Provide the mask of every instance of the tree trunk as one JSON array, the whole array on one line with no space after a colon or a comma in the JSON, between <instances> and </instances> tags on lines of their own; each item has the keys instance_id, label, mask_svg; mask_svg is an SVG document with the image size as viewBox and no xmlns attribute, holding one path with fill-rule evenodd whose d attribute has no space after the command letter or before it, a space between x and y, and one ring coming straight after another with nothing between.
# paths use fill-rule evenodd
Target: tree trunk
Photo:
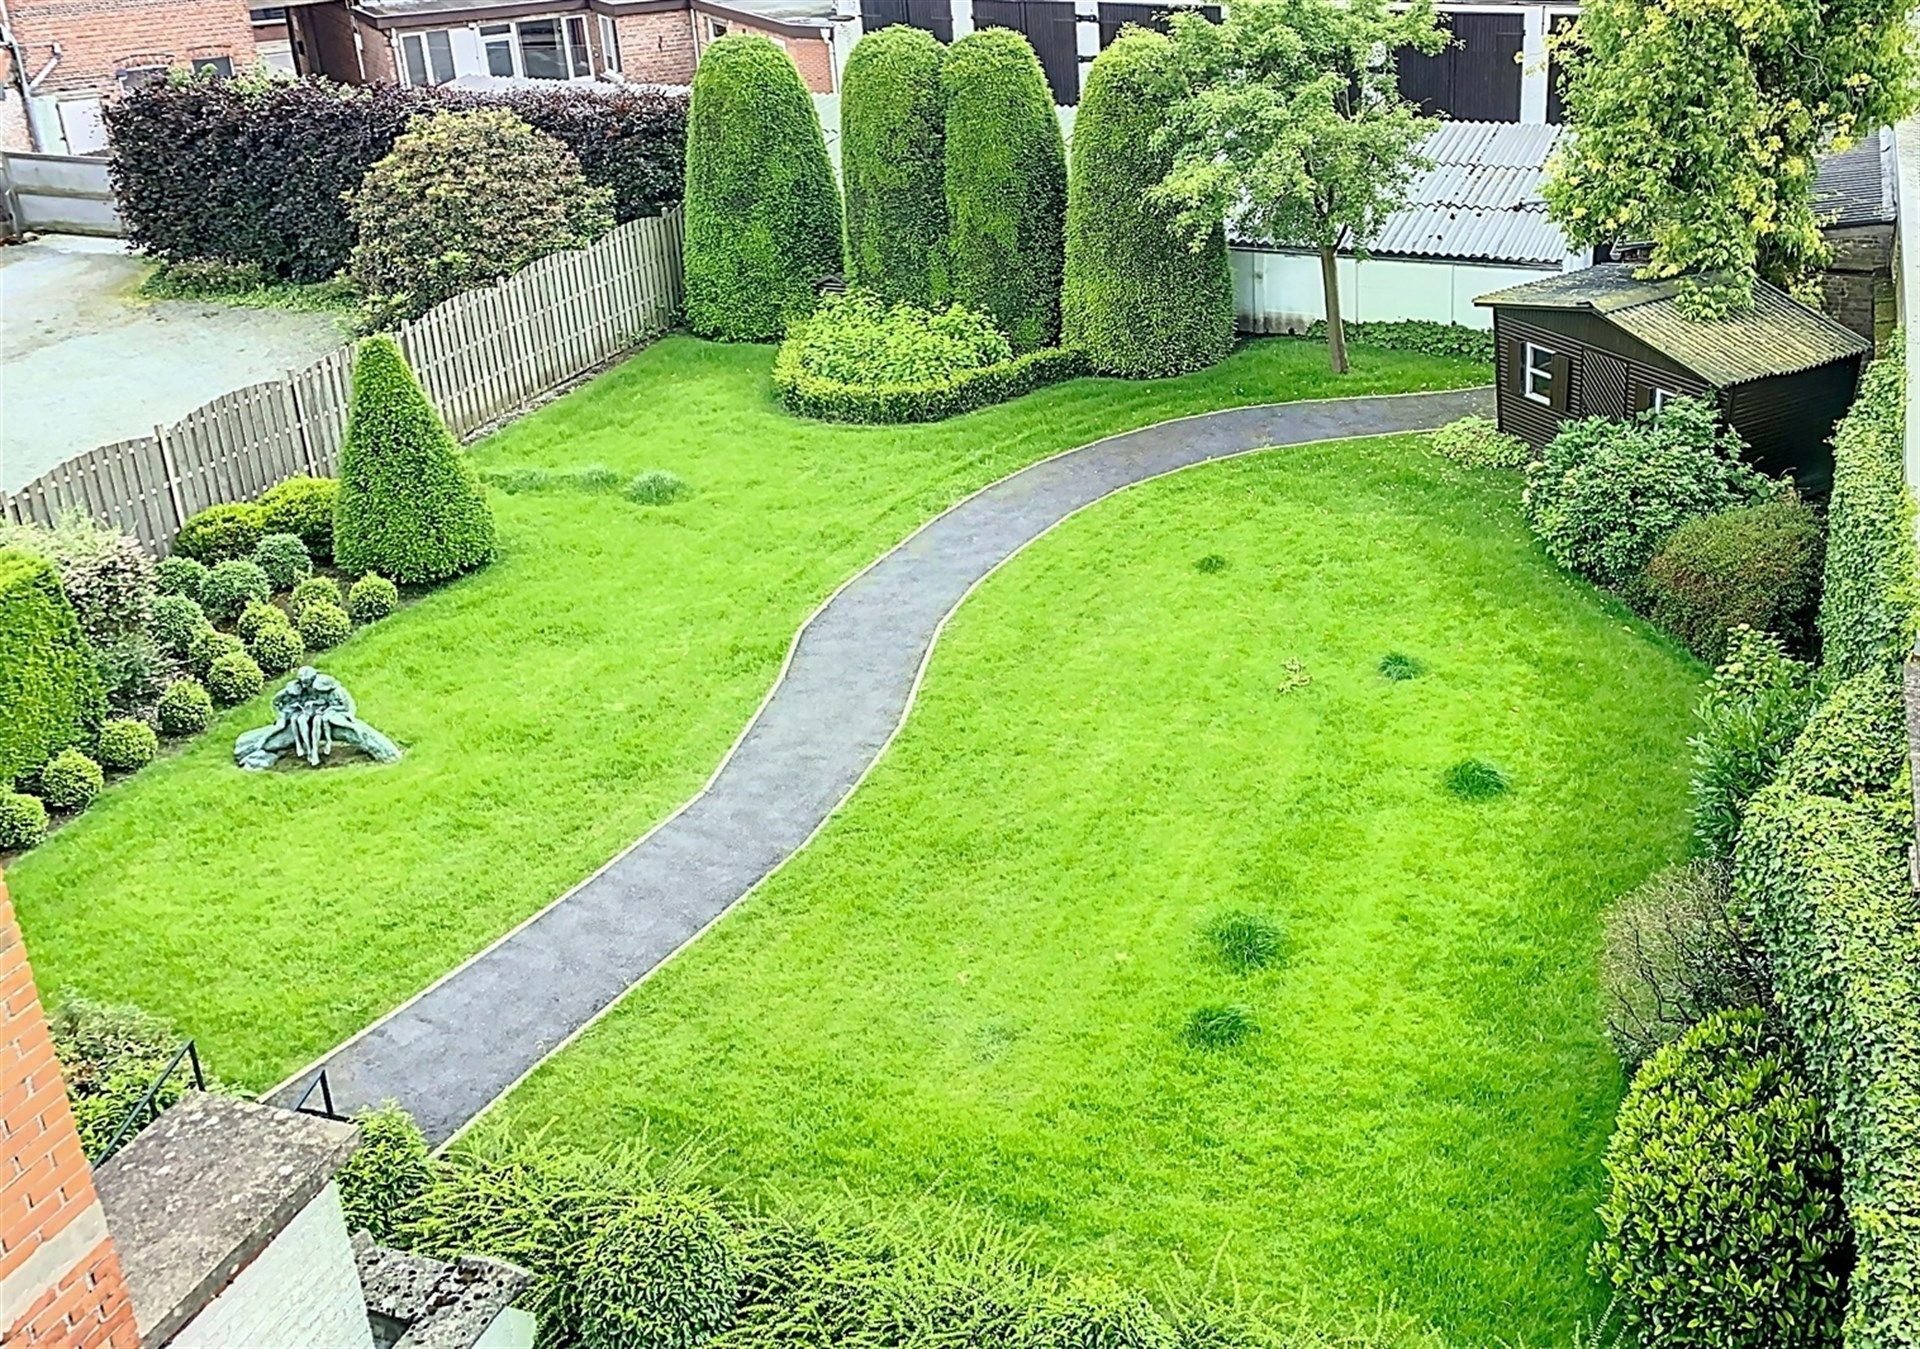
<instances>
[{"instance_id":1,"label":"tree trunk","mask_svg":"<svg viewBox=\"0 0 1920 1349\"><path fill-rule=\"evenodd\" d=\"M1336 249L1330 245L1323 245L1320 251L1329 356L1332 372L1344 375L1349 370L1340 300Z\"/></svg>"}]
</instances>

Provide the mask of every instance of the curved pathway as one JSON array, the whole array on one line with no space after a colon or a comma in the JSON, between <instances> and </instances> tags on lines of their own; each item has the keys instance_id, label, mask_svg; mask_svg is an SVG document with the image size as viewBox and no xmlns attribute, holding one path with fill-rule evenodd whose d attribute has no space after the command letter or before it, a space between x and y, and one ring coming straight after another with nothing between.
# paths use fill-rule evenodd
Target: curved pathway
<instances>
[{"instance_id":1,"label":"curved pathway","mask_svg":"<svg viewBox=\"0 0 1920 1349\"><path fill-rule=\"evenodd\" d=\"M323 1059L336 1107L346 1112L391 1098L406 1106L436 1144L450 1137L802 847L857 785L904 720L939 629L975 585L1019 550L1075 512L1122 488L1186 467L1270 447L1435 428L1464 415L1491 411L1489 389L1274 404L1215 412L1123 433L1040 462L996 482L938 516L843 586L801 628L772 692L702 792L595 875ZM314 1077L316 1063L276 1089L271 1098L289 1104Z\"/></svg>"}]
</instances>

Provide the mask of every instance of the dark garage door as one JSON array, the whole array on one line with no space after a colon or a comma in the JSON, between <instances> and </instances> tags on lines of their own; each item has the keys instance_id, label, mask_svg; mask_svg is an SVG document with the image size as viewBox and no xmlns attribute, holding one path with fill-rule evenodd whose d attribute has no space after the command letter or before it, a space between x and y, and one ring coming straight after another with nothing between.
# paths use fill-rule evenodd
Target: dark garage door
<instances>
[{"instance_id":1,"label":"dark garage door","mask_svg":"<svg viewBox=\"0 0 1920 1349\"><path fill-rule=\"evenodd\" d=\"M888 26L903 25L924 29L944 43L952 41L951 5L947 0L862 0L861 10L864 30L871 31Z\"/></svg>"},{"instance_id":2,"label":"dark garage door","mask_svg":"<svg viewBox=\"0 0 1920 1349\"><path fill-rule=\"evenodd\" d=\"M1522 70L1518 59L1524 44L1524 14L1442 13L1440 22L1453 33L1454 43L1432 58L1406 48L1397 54L1398 83L1403 96L1418 103L1426 114L1444 114L1455 120L1494 121L1519 121Z\"/></svg>"},{"instance_id":3,"label":"dark garage door","mask_svg":"<svg viewBox=\"0 0 1920 1349\"><path fill-rule=\"evenodd\" d=\"M1169 29L1168 18L1169 6L1144 3L1115 3L1103 1L1099 6L1100 46L1103 50L1113 42L1124 24L1131 23L1163 33ZM1220 23L1223 9L1217 5L1193 6L1211 22Z\"/></svg>"},{"instance_id":4,"label":"dark garage door","mask_svg":"<svg viewBox=\"0 0 1920 1349\"><path fill-rule=\"evenodd\" d=\"M1080 91L1075 12L1073 0L973 0L973 15L976 28L1001 27L1023 33L1035 48L1057 104L1066 106L1077 105Z\"/></svg>"}]
</instances>

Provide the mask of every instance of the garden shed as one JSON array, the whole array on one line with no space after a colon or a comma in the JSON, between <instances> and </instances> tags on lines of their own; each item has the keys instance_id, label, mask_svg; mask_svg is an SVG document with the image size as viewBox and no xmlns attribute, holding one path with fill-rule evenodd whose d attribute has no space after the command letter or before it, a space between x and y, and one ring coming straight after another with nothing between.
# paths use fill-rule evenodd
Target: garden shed
<instances>
[{"instance_id":1,"label":"garden shed","mask_svg":"<svg viewBox=\"0 0 1920 1349\"><path fill-rule=\"evenodd\" d=\"M1683 395L1710 399L1750 447L1750 461L1769 474L1791 473L1804 492L1827 492L1832 477L1831 432L1852 399L1869 343L1843 325L1763 282L1756 283L1752 310L1726 320L1700 322L1683 315L1676 301L1677 281L1636 279L1632 263L1608 263L1484 294L1475 302L1492 310L1496 342L1497 403L1500 428L1544 449L1564 420L1592 416L1623 417Z\"/></svg>"}]
</instances>

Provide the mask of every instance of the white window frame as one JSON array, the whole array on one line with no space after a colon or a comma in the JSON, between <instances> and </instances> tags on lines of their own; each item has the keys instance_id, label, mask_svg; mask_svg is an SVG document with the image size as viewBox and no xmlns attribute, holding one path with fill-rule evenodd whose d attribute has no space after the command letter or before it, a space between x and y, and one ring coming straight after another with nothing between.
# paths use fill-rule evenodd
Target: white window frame
<instances>
[{"instance_id":1,"label":"white window frame","mask_svg":"<svg viewBox=\"0 0 1920 1349\"><path fill-rule=\"evenodd\" d=\"M602 65L604 70L613 73L621 73L623 68L616 23L612 16L605 14L597 14L600 43L602 50Z\"/></svg>"},{"instance_id":2,"label":"white window frame","mask_svg":"<svg viewBox=\"0 0 1920 1349\"><path fill-rule=\"evenodd\" d=\"M492 47L503 43L511 61L511 77L560 83L589 81L593 78L592 59L584 17L579 14L533 15L522 19L474 25L483 64L488 74L497 76L490 63ZM558 78L528 74L525 61L522 30L526 25L554 23L560 36L560 54L566 74Z\"/></svg>"},{"instance_id":3,"label":"white window frame","mask_svg":"<svg viewBox=\"0 0 1920 1349\"><path fill-rule=\"evenodd\" d=\"M1559 353L1533 342L1525 342L1523 352L1523 395L1527 400L1546 406L1552 406L1553 375L1552 361Z\"/></svg>"},{"instance_id":4,"label":"white window frame","mask_svg":"<svg viewBox=\"0 0 1920 1349\"><path fill-rule=\"evenodd\" d=\"M1668 403L1682 396L1678 391L1656 386L1652 389L1649 405L1650 409L1657 414L1662 411Z\"/></svg>"},{"instance_id":5,"label":"white window frame","mask_svg":"<svg viewBox=\"0 0 1920 1349\"><path fill-rule=\"evenodd\" d=\"M711 42L727 35L729 31L728 21L717 16L706 15L707 42Z\"/></svg>"},{"instance_id":6,"label":"white window frame","mask_svg":"<svg viewBox=\"0 0 1920 1349\"><path fill-rule=\"evenodd\" d=\"M399 73L403 84L413 87L433 87L451 81L458 73L453 51L453 29L419 29L400 33L398 45ZM437 36L446 40L446 77L436 78L430 39ZM410 42L417 43L421 54L421 66L426 77L424 81L416 81L406 45Z\"/></svg>"}]
</instances>

